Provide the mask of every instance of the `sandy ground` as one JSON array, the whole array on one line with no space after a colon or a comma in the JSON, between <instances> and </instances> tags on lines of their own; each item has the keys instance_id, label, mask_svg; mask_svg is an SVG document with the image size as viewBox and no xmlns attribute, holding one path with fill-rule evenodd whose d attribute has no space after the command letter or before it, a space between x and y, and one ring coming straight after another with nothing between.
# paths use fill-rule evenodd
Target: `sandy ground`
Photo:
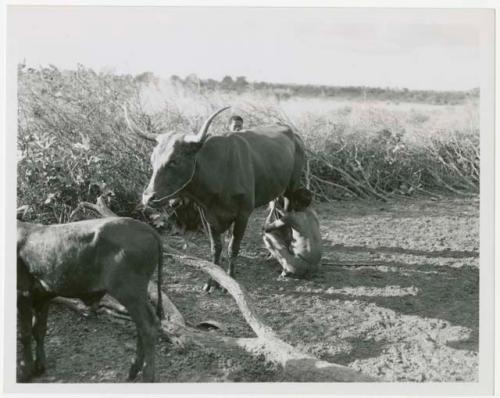
<instances>
[{"instance_id":1,"label":"sandy ground","mask_svg":"<svg viewBox=\"0 0 500 398\"><path fill-rule=\"evenodd\" d=\"M324 259L321 272L310 280L277 281L280 271L278 264L265 259L260 233L265 211L261 208L254 213L245 237L236 277L252 295L262 317L284 340L320 358L395 381L476 381L478 377L479 245L479 203L477 199L441 199L437 201L410 199L390 203L338 202L315 206L320 218L324 243ZM68 309L54 305L51 309L47 339L48 368L46 374L33 380L37 382L123 382L126 378L130 361L135 349L135 328L129 323L118 324L101 315L98 319L84 318ZM157 377L159 382L287 381L280 368L244 353L225 354L193 347L178 351L162 340L157 348ZM206 276L180 263L166 262L164 274L164 288L189 322L195 323L208 319L216 320L224 326L226 334L234 336L253 336L231 297L219 292L209 295L200 291ZM192 237L187 252L205 258L210 258L207 238L199 234ZM170 244L179 247L179 239L169 239Z\"/></svg>"}]
</instances>

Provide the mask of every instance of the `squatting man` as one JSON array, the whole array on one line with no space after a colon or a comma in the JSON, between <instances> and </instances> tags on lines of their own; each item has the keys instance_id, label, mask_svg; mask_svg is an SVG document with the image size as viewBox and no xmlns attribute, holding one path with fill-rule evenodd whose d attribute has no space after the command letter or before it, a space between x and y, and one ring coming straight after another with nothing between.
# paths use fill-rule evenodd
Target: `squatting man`
<instances>
[{"instance_id":1,"label":"squatting man","mask_svg":"<svg viewBox=\"0 0 500 398\"><path fill-rule=\"evenodd\" d=\"M303 187L293 192L287 211L279 210L277 204L278 198L270 203L270 211L265 221L263 240L272 257L278 261L283 270L280 277L292 276L297 277L302 277L317 271L322 257L322 245L318 219L316 213L309 207L312 200L312 193Z\"/></svg>"}]
</instances>

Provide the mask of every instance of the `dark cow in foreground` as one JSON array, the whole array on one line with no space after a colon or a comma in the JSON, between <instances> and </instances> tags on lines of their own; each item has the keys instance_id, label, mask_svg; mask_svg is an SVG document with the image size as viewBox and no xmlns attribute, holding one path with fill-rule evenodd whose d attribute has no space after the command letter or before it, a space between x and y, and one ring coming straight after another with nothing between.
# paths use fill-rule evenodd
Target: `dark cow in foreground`
<instances>
[{"instance_id":1,"label":"dark cow in foreground","mask_svg":"<svg viewBox=\"0 0 500 398\"><path fill-rule=\"evenodd\" d=\"M130 129L145 138L158 141L151 157L153 172L149 184L143 194L143 205L151 202L159 204L175 197L186 197L196 202L208 227L214 264L219 264L222 247L221 235L232 226L232 236L228 247L229 261L228 275L233 276L235 258L237 257L250 214L257 207L264 205L279 196L289 197L291 193L298 188L305 159L305 150L301 138L285 125L274 125L233 132L220 136L207 136L212 119L228 107L216 111L207 119L198 133L190 135L174 132L157 135L150 132L141 130L130 124L125 107L125 118ZM216 284L210 279L204 288L208 290Z\"/></svg>"},{"instance_id":2,"label":"dark cow in foreground","mask_svg":"<svg viewBox=\"0 0 500 398\"><path fill-rule=\"evenodd\" d=\"M147 296L148 284L156 267L158 274L158 296L157 315L162 313L161 289L162 245L158 234L148 225L129 218L112 217L108 218L45 226L17 221L17 298L22 348L22 356L20 370L20 381L27 381L34 375L45 371L44 337L46 333L49 301L57 296L82 299L88 305L96 305L106 292L119 301L126 309L136 325L138 334L136 356L129 373L129 380L134 379L142 368L144 382L154 382L154 349L158 331L158 320ZM33 363L31 343L33 337L36 343L36 359Z\"/></svg>"}]
</instances>

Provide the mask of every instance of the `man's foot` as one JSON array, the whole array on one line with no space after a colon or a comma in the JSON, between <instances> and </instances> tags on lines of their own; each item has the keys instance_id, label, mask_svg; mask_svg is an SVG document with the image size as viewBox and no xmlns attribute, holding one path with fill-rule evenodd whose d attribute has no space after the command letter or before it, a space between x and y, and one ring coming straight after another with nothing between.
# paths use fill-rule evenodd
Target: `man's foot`
<instances>
[{"instance_id":1,"label":"man's foot","mask_svg":"<svg viewBox=\"0 0 500 398\"><path fill-rule=\"evenodd\" d=\"M309 279L305 276L307 275L299 275L286 271L283 270L277 280L281 281L300 280Z\"/></svg>"},{"instance_id":2,"label":"man's foot","mask_svg":"<svg viewBox=\"0 0 500 398\"><path fill-rule=\"evenodd\" d=\"M267 262L268 261L274 260L274 258L270 252L266 249L267 250L262 250L262 251L258 253L258 256L263 259L262 260Z\"/></svg>"},{"instance_id":3,"label":"man's foot","mask_svg":"<svg viewBox=\"0 0 500 398\"><path fill-rule=\"evenodd\" d=\"M278 276L277 281L289 281L290 279L291 274L285 271L281 271L283 272Z\"/></svg>"}]
</instances>

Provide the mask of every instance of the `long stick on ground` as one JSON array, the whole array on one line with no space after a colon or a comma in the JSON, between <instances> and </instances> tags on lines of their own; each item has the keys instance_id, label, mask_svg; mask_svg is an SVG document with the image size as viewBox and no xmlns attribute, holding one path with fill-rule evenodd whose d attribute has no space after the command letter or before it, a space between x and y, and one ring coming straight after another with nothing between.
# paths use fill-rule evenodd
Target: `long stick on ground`
<instances>
[{"instance_id":1,"label":"long stick on ground","mask_svg":"<svg viewBox=\"0 0 500 398\"><path fill-rule=\"evenodd\" d=\"M258 338L241 340L238 344L252 353L263 354L267 360L278 363L283 367L285 374L295 381L340 381L344 382L355 381L376 381L375 378L362 374L350 368L320 360L311 355L301 352L289 344L281 340L271 328L263 323L257 313L250 297L243 287L225 273L223 269L212 263L196 257L187 256L164 244L168 254L174 255L184 264L194 267L207 273L230 293L235 300L244 318L256 334Z\"/></svg>"}]
</instances>

